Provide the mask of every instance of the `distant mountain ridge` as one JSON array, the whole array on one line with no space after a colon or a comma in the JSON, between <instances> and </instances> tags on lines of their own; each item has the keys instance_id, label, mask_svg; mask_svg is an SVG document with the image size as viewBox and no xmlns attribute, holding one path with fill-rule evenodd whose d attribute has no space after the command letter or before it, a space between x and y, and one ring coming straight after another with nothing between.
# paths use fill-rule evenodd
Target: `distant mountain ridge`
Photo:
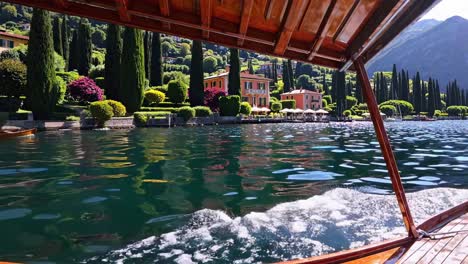
<instances>
[{"instance_id":1,"label":"distant mountain ridge","mask_svg":"<svg viewBox=\"0 0 468 264\"><path fill-rule=\"evenodd\" d=\"M398 69L404 69L409 71L411 76L419 71L424 79L431 77L439 79L442 88L445 90L445 85L450 81L456 79L463 89L468 89L468 20L458 16L454 16L442 22L435 20L423 20L416 23L406 30L386 47L386 48L367 65L368 72L370 77L375 71L391 71L393 64L397 65Z\"/></svg>"}]
</instances>

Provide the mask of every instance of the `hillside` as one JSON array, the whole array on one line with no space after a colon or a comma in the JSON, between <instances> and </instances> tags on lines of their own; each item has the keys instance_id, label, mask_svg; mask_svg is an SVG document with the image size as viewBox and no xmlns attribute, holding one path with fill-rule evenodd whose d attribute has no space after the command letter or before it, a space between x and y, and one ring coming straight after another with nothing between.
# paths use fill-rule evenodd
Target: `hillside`
<instances>
[{"instance_id":1,"label":"hillside","mask_svg":"<svg viewBox=\"0 0 468 264\"><path fill-rule=\"evenodd\" d=\"M411 75L418 71L422 73L424 78L431 76L440 79L443 88L450 81L456 79L460 83L462 87L468 87L468 76L465 71L468 67L468 39L468 20L455 16L443 22L439 22L435 20L423 20L413 25L391 43L381 54L367 65L370 77L375 71L391 71L393 63L400 68L408 69Z\"/></svg>"}]
</instances>

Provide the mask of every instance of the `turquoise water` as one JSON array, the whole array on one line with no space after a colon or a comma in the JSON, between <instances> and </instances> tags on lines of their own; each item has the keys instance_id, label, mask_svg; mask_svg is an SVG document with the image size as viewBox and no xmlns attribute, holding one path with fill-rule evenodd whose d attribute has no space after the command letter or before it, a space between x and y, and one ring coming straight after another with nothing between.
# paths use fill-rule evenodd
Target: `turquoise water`
<instances>
[{"instance_id":1,"label":"turquoise water","mask_svg":"<svg viewBox=\"0 0 468 264\"><path fill-rule=\"evenodd\" d=\"M55 263L85 262L98 263L121 261L128 263L245 263L268 262L327 253L405 234L392 191L371 123L356 123L344 124L272 124L186 128L91 131L42 132L31 138L12 139L0 143L0 260ZM468 199L468 121L443 121L437 122L418 122L386 123L415 218L420 221L430 215Z\"/></svg>"}]
</instances>

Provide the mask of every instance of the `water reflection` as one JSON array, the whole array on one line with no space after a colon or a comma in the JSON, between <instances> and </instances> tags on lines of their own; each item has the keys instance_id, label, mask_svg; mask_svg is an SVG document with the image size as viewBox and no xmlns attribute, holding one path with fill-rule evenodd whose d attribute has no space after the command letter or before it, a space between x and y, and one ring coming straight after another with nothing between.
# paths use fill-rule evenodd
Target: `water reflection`
<instances>
[{"instance_id":1,"label":"water reflection","mask_svg":"<svg viewBox=\"0 0 468 264\"><path fill-rule=\"evenodd\" d=\"M4 141L0 145L0 219L5 237L12 237L10 241L0 241L0 258L16 261L41 260L73 261L95 253L115 248L143 238L168 232L184 224L191 213L206 208L223 211L232 216L245 215L253 211L263 212L279 204L322 194L337 187L355 188L368 193L391 194L391 188L383 159L370 124L350 124L276 124L163 129L145 129L110 131L77 131L40 133L34 138ZM405 188L410 191L439 187L466 188L468 183L465 173L468 163L467 122L449 122L417 123L388 124L389 132L403 178Z\"/></svg>"}]
</instances>

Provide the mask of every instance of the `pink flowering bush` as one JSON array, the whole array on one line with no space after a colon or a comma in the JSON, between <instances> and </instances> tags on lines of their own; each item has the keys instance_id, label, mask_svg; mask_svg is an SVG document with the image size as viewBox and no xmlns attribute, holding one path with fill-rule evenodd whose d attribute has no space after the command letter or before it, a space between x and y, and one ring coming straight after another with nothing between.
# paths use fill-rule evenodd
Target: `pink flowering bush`
<instances>
[{"instance_id":1,"label":"pink flowering bush","mask_svg":"<svg viewBox=\"0 0 468 264\"><path fill-rule=\"evenodd\" d=\"M211 88L206 88L204 91L204 105L209 107L213 112L219 112L219 98L228 95L224 91L219 88L213 87Z\"/></svg>"},{"instance_id":2,"label":"pink flowering bush","mask_svg":"<svg viewBox=\"0 0 468 264\"><path fill-rule=\"evenodd\" d=\"M82 102L90 102L99 101L103 100L103 90L99 87L96 84L93 80L87 77L83 77L72 82L68 86L68 90L70 94L73 99Z\"/></svg>"}]
</instances>

